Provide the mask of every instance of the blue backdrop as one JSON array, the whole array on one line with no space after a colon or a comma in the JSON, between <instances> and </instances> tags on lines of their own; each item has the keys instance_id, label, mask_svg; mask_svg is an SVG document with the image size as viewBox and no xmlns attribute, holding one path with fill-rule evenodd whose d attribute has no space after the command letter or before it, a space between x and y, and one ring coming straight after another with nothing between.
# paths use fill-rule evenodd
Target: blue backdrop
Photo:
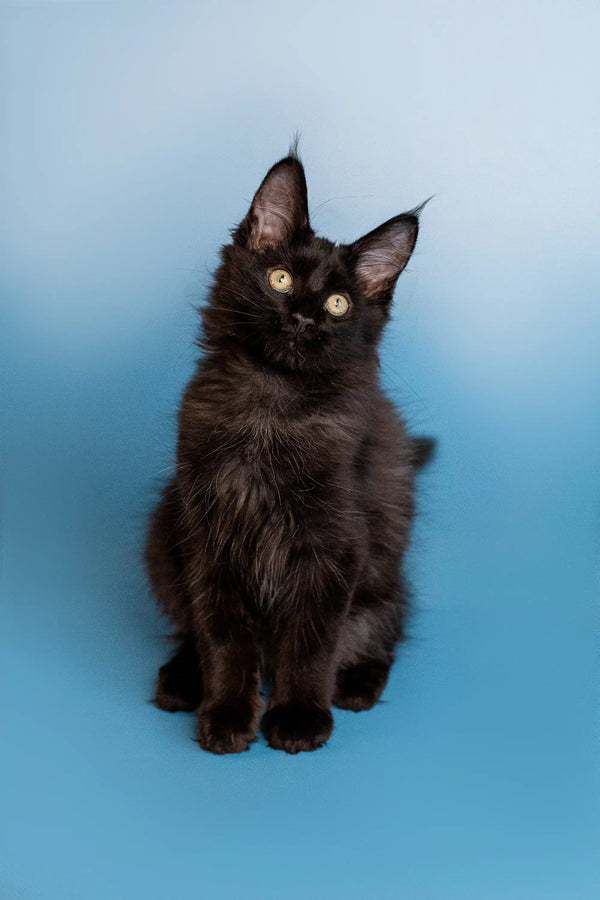
<instances>
[{"instance_id":1,"label":"blue backdrop","mask_svg":"<svg viewBox=\"0 0 600 900\"><path fill-rule=\"evenodd\" d=\"M0 895L8 900L153 900L166 897L420 900L598 898L597 536L600 377L598 43L600 8L590 0L458 2L205 2L192 3L20 3L1 7L3 482L2 702L3 862ZM220 245L296 128L301 128L314 225L330 238L346 242L436 192L425 212L417 251L399 286L383 353L383 378L415 430L440 437L438 461L421 479L420 518L409 563L419 609L382 704L368 714L336 712L336 730L327 748L292 758L257 743L243 756L213 757L193 743L193 717L165 715L149 704L155 672L170 648L146 587L140 556L146 513L173 461L176 404L195 357L196 316Z\"/></svg>"}]
</instances>

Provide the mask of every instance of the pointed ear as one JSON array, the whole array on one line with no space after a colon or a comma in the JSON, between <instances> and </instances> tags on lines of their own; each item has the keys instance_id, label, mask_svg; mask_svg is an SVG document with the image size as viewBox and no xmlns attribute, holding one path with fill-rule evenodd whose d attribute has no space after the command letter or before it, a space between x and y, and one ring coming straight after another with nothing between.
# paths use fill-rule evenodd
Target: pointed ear
<instances>
[{"instance_id":1,"label":"pointed ear","mask_svg":"<svg viewBox=\"0 0 600 900\"><path fill-rule=\"evenodd\" d=\"M255 195L248 214L241 224L236 236L251 250L260 251L288 243L295 234L309 228L307 189L303 166L295 155L291 155L277 162L267 174Z\"/></svg>"},{"instance_id":2,"label":"pointed ear","mask_svg":"<svg viewBox=\"0 0 600 900\"><path fill-rule=\"evenodd\" d=\"M353 257L355 273L368 298L375 299L382 296L388 299L391 295L398 277L408 262L416 244L418 232L418 210L396 216L351 244L350 250Z\"/></svg>"}]
</instances>

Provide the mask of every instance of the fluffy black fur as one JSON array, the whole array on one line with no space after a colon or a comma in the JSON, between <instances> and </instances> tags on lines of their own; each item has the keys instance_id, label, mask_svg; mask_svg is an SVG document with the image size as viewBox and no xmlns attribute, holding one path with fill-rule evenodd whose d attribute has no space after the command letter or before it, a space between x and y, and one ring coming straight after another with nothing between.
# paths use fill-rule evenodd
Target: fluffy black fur
<instances>
[{"instance_id":1,"label":"fluffy black fur","mask_svg":"<svg viewBox=\"0 0 600 900\"><path fill-rule=\"evenodd\" d=\"M406 602L401 569L413 516L415 471L431 456L432 440L409 437L400 416L379 386L377 345L388 316L396 280L413 252L418 230L417 211L397 216L352 244L340 246L314 235L309 220L304 170L295 152L273 166L261 185L246 216L222 251L222 260L203 317L202 356L181 402L176 471L151 519L145 558L156 597L177 625L181 648L159 672L155 701L164 710L198 710L199 744L214 753L240 752L256 739L262 705L262 677L270 682L270 698L260 726L270 745L291 753L318 748L329 738L333 725L331 705L358 711L373 707L385 687L396 644L402 636ZM291 291L282 294L270 284L270 272L284 269L294 281ZM336 317L324 305L330 295L343 296L349 309Z\"/></svg>"}]
</instances>

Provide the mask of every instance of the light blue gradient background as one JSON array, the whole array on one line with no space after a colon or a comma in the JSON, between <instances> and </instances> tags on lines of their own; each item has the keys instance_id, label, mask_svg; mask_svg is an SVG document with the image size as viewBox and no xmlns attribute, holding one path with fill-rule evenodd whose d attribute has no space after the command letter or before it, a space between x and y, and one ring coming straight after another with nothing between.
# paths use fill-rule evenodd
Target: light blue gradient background
<instances>
[{"instance_id":1,"label":"light blue gradient background","mask_svg":"<svg viewBox=\"0 0 600 900\"><path fill-rule=\"evenodd\" d=\"M303 2L13 4L0 8L2 149L1 220L3 417L2 758L2 900L134 900L177 897L420 900L589 899L599 897L597 589L600 303L599 66L600 9L595 2ZM194 359L195 314L228 228L243 216L253 191L299 127L315 227L330 238L346 242L436 192L422 219L418 249L396 292L395 318L383 347L383 379L416 430L440 438L439 459L421 481L421 514L410 563L419 610L382 704L369 714L336 713L335 737L321 752L289 758L258 743L242 756L215 758L193 744L193 717L165 715L146 702L169 644L146 587L140 557L145 516L173 459L176 406Z\"/></svg>"}]
</instances>

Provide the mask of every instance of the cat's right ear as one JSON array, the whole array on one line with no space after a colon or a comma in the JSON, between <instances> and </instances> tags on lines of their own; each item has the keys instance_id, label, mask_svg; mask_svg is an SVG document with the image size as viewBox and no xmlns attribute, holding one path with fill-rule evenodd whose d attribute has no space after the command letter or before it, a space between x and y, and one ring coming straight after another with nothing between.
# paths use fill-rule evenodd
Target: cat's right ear
<instances>
[{"instance_id":1,"label":"cat's right ear","mask_svg":"<svg viewBox=\"0 0 600 900\"><path fill-rule=\"evenodd\" d=\"M248 213L234 235L234 240L254 251L261 251L287 244L296 234L310 230L308 211L307 188L303 165L295 155L291 155L277 162L268 172L255 195Z\"/></svg>"},{"instance_id":2,"label":"cat's right ear","mask_svg":"<svg viewBox=\"0 0 600 900\"><path fill-rule=\"evenodd\" d=\"M423 206L389 220L352 244L350 250L354 263L355 273L367 297L389 303L396 281L408 262L414 249L418 233L418 215Z\"/></svg>"}]
</instances>

